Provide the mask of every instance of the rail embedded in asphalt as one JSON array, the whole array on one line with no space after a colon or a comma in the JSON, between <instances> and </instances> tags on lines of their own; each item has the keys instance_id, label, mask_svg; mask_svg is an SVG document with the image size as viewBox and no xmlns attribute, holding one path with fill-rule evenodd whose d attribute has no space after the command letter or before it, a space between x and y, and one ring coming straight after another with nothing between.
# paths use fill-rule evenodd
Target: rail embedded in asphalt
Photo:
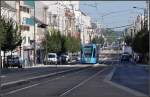
<instances>
[{"instance_id":1,"label":"rail embedded in asphalt","mask_svg":"<svg viewBox=\"0 0 150 97\"><path fill-rule=\"evenodd\" d=\"M80 67L82 68L78 68L66 70L52 73L38 76L33 77L19 80L10 82L4 83L1 84L1 88L5 88L3 89L7 88L20 84L21 84L32 81L39 79L41 79L49 77L54 76L58 74L68 73L71 72L75 71L86 68L86 67ZM88 67L90 66L86 66Z\"/></svg>"},{"instance_id":2,"label":"rail embedded in asphalt","mask_svg":"<svg viewBox=\"0 0 150 97\"><path fill-rule=\"evenodd\" d=\"M97 72L93 75L86 79L80 82L80 83L73 87L67 90L58 96L62 97L60 96L65 96L75 89L81 86L82 85L83 85L87 82L92 79L99 74L103 72L107 69L109 68L105 68Z\"/></svg>"},{"instance_id":3,"label":"rail embedded in asphalt","mask_svg":"<svg viewBox=\"0 0 150 97\"><path fill-rule=\"evenodd\" d=\"M1 94L4 96L15 93L15 92L19 92L19 91L23 90L34 87L43 83L45 83L45 80L44 82L35 83L25 87L17 89L12 89L14 90ZM57 80L62 78L66 76L65 75L61 75L61 76L51 79L47 81L46 82ZM78 71L73 73L73 75L75 73L79 73L79 72L91 69L92 68L87 68L79 70ZM67 74L68 74L68 73L67 72ZM72 73L71 73L71 74L72 74Z\"/></svg>"}]
</instances>

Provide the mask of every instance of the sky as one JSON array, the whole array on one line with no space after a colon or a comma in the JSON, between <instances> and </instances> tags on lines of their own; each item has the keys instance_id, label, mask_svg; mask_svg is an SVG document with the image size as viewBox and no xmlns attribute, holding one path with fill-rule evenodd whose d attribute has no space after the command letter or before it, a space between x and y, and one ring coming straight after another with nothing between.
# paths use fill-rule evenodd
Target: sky
<instances>
[{"instance_id":1,"label":"sky","mask_svg":"<svg viewBox=\"0 0 150 97\"><path fill-rule=\"evenodd\" d=\"M143 14L144 11L140 9L133 8L133 6L139 7L142 8L146 8L146 2L144 1L80 1L80 10L84 12L88 15L91 16L93 21L96 21L102 25L102 27L109 28L119 27L121 26L128 25L132 23L133 23L133 22L138 14ZM113 29L118 31L120 30L124 30L124 28L118 28L120 29L116 28L118 29ZM102 20L102 17L104 15L106 16L104 16ZM109 14L110 15L105 15L105 14Z\"/></svg>"}]
</instances>

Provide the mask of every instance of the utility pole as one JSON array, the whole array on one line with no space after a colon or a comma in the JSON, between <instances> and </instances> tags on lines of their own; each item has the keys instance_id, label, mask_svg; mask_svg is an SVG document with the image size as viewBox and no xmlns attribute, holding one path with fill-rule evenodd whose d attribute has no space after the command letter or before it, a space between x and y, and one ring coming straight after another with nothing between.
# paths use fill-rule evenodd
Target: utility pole
<instances>
[{"instance_id":1,"label":"utility pole","mask_svg":"<svg viewBox=\"0 0 150 97\"><path fill-rule=\"evenodd\" d=\"M148 25L147 23L148 29L149 32L150 28L149 21L150 23L149 16L150 13L148 12L150 12L149 7L150 9L149 4L150 6L150 1L148 0L147 1L147 10L148 16L147 14L148 23L147 21Z\"/></svg>"},{"instance_id":2,"label":"utility pole","mask_svg":"<svg viewBox=\"0 0 150 97\"><path fill-rule=\"evenodd\" d=\"M60 12L59 14L60 10L60 7L59 9L60 5L59 1L57 1L57 18L58 16L57 26L59 31L59 26L60 22L59 24L60 16Z\"/></svg>"},{"instance_id":3,"label":"utility pole","mask_svg":"<svg viewBox=\"0 0 150 97\"><path fill-rule=\"evenodd\" d=\"M72 35L74 35L75 27L75 15L74 10L74 6L75 5L71 4L72 8L73 13L72 11L73 14L72 19Z\"/></svg>"},{"instance_id":4,"label":"utility pole","mask_svg":"<svg viewBox=\"0 0 150 97\"><path fill-rule=\"evenodd\" d=\"M17 15L17 22L19 25L20 26L18 30L19 30L18 33L21 34L21 20L20 7L20 0L17 0L16 3ZM20 54L19 54L21 58L21 48L22 50L21 43L19 47L20 51L19 49L20 53L19 51Z\"/></svg>"},{"instance_id":5,"label":"utility pole","mask_svg":"<svg viewBox=\"0 0 150 97\"><path fill-rule=\"evenodd\" d=\"M48 56L47 43L47 39L48 41L47 37L48 33L47 29L47 25L45 28L46 38L46 66L48 63ZM44 22L46 25L47 17L46 13L48 8L46 6L44 9L44 19L45 17L44 21L45 20Z\"/></svg>"},{"instance_id":6,"label":"utility pole","mask_svg":"<svg viewBox=\"0 0 150 97\"><path fill-rule=\"evenodd\" d=\"M2 60L1 55L1 42L0 44L0 68L2 68L2 61L1 58ZM0 21L1 19L1 0L0 1ZM1 71L0 73L1 75ZM1 81L0 80L0 82L1 82Z\"/></svg>"},{"instance_id":7,"label":"utility pole","mask_svg":"<svg viewBox=\"0 0 150 97\"><path fill-rule=\"evenodd\" d=\"M34 2L34 66L36 63L36 40L35 27L36 26L35 19L35 0Z\"/></svg>"}]
</instances>

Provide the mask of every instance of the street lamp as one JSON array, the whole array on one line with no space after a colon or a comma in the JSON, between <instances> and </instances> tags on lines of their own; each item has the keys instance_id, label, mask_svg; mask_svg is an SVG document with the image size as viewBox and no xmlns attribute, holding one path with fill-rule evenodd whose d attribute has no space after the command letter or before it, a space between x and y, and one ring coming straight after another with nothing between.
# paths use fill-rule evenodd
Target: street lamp
<instances>
[{"instance_id":1,"label":"street lamp","mask_svg":"<svg viewBox=\"0 0 150 97\"><path fill-rule=\"evenodd\" d=\"M145 8L138 7L134 6L133 8L135 8L145 10Z\"/></svg>"}]
</instances>

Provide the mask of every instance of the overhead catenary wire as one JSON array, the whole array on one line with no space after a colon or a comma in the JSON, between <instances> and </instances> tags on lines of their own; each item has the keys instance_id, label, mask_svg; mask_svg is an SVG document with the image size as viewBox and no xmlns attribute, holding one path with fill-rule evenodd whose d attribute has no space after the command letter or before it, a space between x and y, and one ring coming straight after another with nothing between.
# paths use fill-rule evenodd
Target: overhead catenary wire
<instances>
[{"instance_id":1,"label":"overhead catenary wire","mask_svg":"<svg viewBox=\"0 0 150 97\"><path fill-rule=\"evenodd\" d=\"M130 24L128 25L119 26L110 28L107 29L113 29L126 27L131 26L134 24Z\"/></svg>"}]
</instances>

